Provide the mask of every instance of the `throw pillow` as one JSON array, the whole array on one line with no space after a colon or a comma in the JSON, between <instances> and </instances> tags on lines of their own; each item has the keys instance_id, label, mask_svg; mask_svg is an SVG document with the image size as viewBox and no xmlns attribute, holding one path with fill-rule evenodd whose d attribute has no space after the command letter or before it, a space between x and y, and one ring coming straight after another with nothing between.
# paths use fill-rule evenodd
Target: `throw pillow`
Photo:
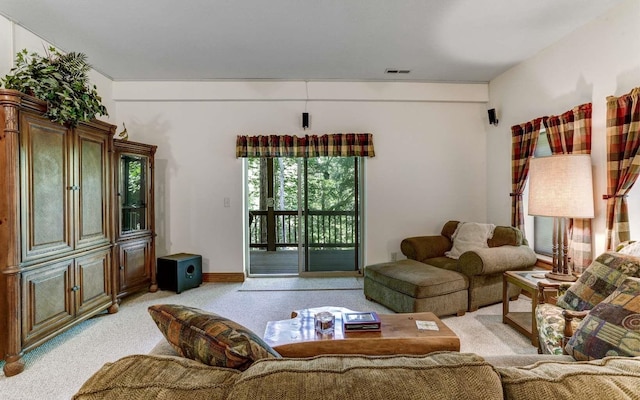
<instances>
[{"instance_id":1,"label":"throw pillow","mask_svg":"<svg viewBox=\"0 0 640 400\"><path fill-rule=\"evenodd\" d=\"M264 358L277 358L281 356L253 332L239 324L216 314L193 308L180 305L167 305L151 305L148 310L153 320L167 340L181 356L214 366L218 366L245 370L256 360Z\"/></svg>"},{"instance_id":2,"label":"throw pillow","mask_svg":"<svg viewBox=\"0 0 640 400\"><path fill-rule=\"evenodd\" d=\"M598 359L608 356L640 356L640 278L627 278L610 296L594 307L584 319L567 344L564 349L577 360L585 360Z\"/></svg>"},{"instance_id":3,"label":"throw pillow","mask_svg":"<svg viewBox=\"0 0 640 400\"><path fill-rule=\"evenodd\" d=\"M632 241L626 243L617 251L622 254L632 255L638 257L640 257L640 242Z\"/></svg>"},{"instance_id":4,"label":"throw pillow","mask_svg":"<svg viewBox=\"0 0 640 400\"><path fill-rule=\"evenodd\" d=\"M457 227L456 230L452 236L453 244L452 249L444 254L449 258L458 259L464 252L482 248L488 248L487 240L493 236L495 225L491 224L482 224L478 223L460 222Z\"/></svg>"},{"instance_id":5,"label":"throw pillow","mask_svg":"<svg viewBox=\"0 0 640 400\"><path fill-rule=\"evenodd\" d=\"M624 280L627 276L637 277L640 272L640 258L613 252L605 252L596 258L575 283L572 284L563 295L559 297L556 304L561 308L578 311L589 310L599 303L612 293Z\"/></svg>"}]
</instances>

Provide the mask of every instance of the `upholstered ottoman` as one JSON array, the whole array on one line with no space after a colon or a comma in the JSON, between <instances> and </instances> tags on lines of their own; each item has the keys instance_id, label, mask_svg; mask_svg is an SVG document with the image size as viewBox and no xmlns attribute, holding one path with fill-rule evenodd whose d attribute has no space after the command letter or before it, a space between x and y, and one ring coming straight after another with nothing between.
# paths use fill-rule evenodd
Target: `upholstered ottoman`
<instances>
[{"instance_id":1,"label":"upholstered ottoman","mask_svg":"<svg viewBox=\"0 0 640 400\"><path fill-rule=\"evenodd\" d=\"M377 302L397 312L432 312L438 316L454 314L463 315L467 309L468 297L468 280L464 275L457 272L439 268L410 259L406 259L397 261L366 266L364 272L364 293L367 299Z\"/></svg>"}]
</instances>

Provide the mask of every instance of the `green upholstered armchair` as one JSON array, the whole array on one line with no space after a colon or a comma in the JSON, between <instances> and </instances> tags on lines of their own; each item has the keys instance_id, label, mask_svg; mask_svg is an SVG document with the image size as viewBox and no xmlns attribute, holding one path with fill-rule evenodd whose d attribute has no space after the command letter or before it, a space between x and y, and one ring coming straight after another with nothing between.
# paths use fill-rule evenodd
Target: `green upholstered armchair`
<instances>
[{"instance_id":1,"label":"green upholstered armchair","mask_svg":"<svg viewBox=\"0 0 640 400\"><path fill-rule=\"evenodd\" d=\"M538 259L520 230L514 227L504 226L495 226L492 237L487 240L487 247L463 252L458 259L448 257L444 254L453 248L454 243L452 238L460 221L448 221L443 227L440 235L412 237L404 239L401 243L401 251L407 258L440 268L455 271L464 275L469 280L468 293L468 311L475 311L481 306L502 302L502 279L504 271L515 270L531 270ZM509 290L509 297L513 298L519 295L520 289L512 285Z\"/></svg>"}]
</instances>

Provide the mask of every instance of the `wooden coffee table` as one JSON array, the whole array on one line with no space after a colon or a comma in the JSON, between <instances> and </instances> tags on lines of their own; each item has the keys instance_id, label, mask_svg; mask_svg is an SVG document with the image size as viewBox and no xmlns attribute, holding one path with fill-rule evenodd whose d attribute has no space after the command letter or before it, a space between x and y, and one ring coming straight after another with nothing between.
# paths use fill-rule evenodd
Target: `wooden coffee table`
<instances>
[{"instance_id":1,"label":"wooden coffee table","mask_svg":"<svg viewBox=\"0 0 640 400\"><path fill-rule=\"evenodd\" d=\"M370 355L425 354L436 351L460 351L460 341L456 334L432 313L428 312L419 313L379 314L382 326L381 332L354 332L344 333L342 325L342 313L355 311L340 307L321 307L298 310L292 313L292 319L268 322L265 330L264 341L285 357L309 357L322 354L363 354ZM316 333L314 326L314 314L327 310L335 315L335 329L333 334L327 335ZM434 331L417 330L416 320L435 321L440 330Z\"/></svg>"}]
</instances>

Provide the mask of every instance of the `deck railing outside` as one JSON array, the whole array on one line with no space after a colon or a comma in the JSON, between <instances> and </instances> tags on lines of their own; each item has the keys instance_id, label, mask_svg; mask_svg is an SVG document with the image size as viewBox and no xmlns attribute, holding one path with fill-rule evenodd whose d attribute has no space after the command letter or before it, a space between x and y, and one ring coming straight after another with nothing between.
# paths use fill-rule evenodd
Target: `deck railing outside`
<instances>
[{"instance_id":1,"label":"deck railing outside","mask_svg":"<svg viewBox=\"0 0 640 400\"><path fill-rule=\"evenodd\" d=\"M307 211L308 229L308 246L315 248L353 248L357 246L356 233L356 219L354 211ZM274 211L276 227L275 232L275 246L280 248L291 247L297 247L300 240L299 236L300 218L297 211ZM249 231L251 248L268 248L267 211L250 211L250 227Z\"/></svg>"}]
</instances>

